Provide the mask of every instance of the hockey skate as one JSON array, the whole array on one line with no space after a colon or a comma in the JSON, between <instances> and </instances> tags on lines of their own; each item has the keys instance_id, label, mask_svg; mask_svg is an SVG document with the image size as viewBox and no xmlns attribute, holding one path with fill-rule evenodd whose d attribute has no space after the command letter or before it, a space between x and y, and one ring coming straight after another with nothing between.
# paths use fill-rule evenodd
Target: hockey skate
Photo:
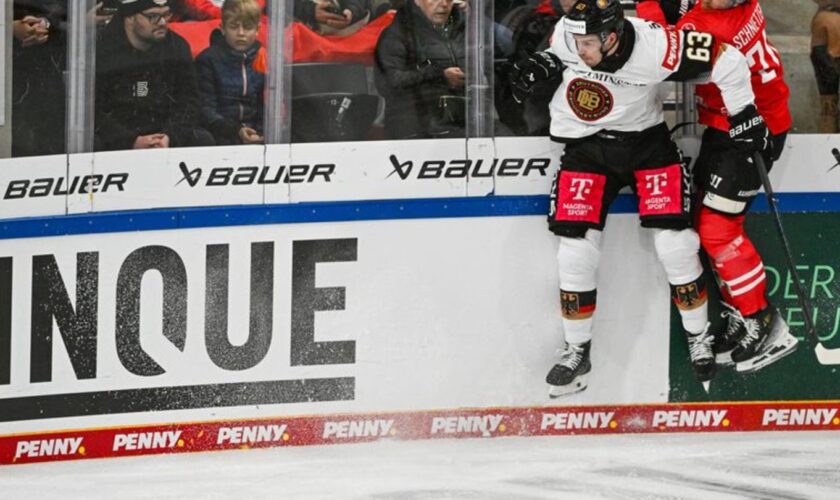
<instances>
[{"instance_id":1,"label":"hockey skate","mask_svg":"<svg viewBox=\"0 0 840 500\"><path fill-rule=\"evenodd\" d=\"M731 354L732 359L736 364L736 371L743 373L748 373L756 371L773 363L796 350L798 343L797 339L790 334L788 326L773 306L769 306L763 310L753 315L744 317L745 334Z\"/></svg>"},{"instance_id":2,"label":"hockey skate","mask_svg":"<svg viewBox=\"0 0 840 500\"><path fill-rule=\"evenodd\" d=\"M714 376L716 372L716 368L715 357L713 351L713 336L709 331L710 325L707 323L703 331L697 334L686 333L689 350L689 356L696 378L702 383L708 392L708 383Z\"/></svg>"},{"instance_id":3,"label":"hockey skate","mask_svg":"<svg viewBox=\"0 0 840 500\"><path fill-rule=\"evenodd\" d=\"M589 356L591 341L580 344L567 344L565 349L560 354L560 358L550 371L546 377L546 382L550 385L549 396L555 398L580 392L586 389L588 382L588 375L591 369L591 365Z\"/></svg>"},{"instance_id":4,"label":"hockey skate","mask_svg":"<svg viewBox=\"0 0 840 500\"><path fill-rule=\"evenodd\" d=\"M722 365L730 365L734 364L731 353L745 333L744 321L743 317L737 309L725 302L721 301L722 309L721 316L727 320L726 329L714 336L713 350L716 362Z\"/></svg>"}]
</instances>

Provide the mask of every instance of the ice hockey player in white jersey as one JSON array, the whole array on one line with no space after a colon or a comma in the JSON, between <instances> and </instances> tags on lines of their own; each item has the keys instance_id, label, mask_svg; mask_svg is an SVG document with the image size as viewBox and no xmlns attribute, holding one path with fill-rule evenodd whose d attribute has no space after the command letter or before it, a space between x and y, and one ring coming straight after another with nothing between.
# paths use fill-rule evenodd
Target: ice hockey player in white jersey
<instances>
[{"instance_id":1,"label":"ice hockey player in white jersey","mask_svg":"<svg viewBox=\"0 0 840 500\"><path fill-rule=\"evenodd\" d=\"M731 137L746 149L761 151L769 146L767 129L755 108L747 62L741 53L704 32L668 30L655 23L625 18L619 0L579 0L556 26L550 48L516 64L510 81L515 98L522 100L537 82L562 73L562 81L550 104L552 139L565 143L559 170L553 183L548 228L559 237L558 262L562 314L566 345L546 378L552 397L585 390L589 371L593 315L596 303L596 279L602 234L609 206L623 187L629 185L638 196L641 225L652 229L655 250L670 283L671 295L680 313L695 374L706 386L716 372L707 319L707 299L699 255L699 237L692 227L690 182L686 168L665 124L657 85L664 81L702 80L717 84L730 115Z\"/></svg>"}]
</instances>

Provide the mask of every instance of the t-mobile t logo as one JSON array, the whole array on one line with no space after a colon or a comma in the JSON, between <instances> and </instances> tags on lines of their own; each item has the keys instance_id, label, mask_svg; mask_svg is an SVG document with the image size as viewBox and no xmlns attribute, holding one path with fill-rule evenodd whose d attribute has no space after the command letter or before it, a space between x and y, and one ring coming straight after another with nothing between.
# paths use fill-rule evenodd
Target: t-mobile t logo
<instances>
[{"instance_id":1,"label":"t-mobile t logo","mask_svg":"<svg viewBox=\"0 0 840 500\"><path fill-rule=\"evenodd\" d=\"M585 200L587 195L591 192L591 187L594 183L594 179L580 178L571 179L571 191L575 193L572 199L575 200Z\"/></svg>"},{"instance_id":2,"label":"t-mobile t logo","mask_svg":"<svg viewBox=\"0 0 840 500\"><path fill-rule=\"evenodd\" d=\"M659 173L655 174L650 174L645 176L646 182L646 188L650 190L652 195L661 195L662 193L661 188L667 186L667 173Z\"/></svg>"}]
</instances>

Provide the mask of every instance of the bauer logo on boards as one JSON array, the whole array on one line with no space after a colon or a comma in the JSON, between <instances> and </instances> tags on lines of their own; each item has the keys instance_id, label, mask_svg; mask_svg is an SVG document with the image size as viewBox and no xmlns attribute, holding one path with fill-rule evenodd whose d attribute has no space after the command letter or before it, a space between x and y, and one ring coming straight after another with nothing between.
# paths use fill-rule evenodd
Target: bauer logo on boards
<instances>
[{"instance_id":1,"label":"bauer logo on boards","mask_svg":"<svg viewBox=\"0 0 840 500\"><path fill-rule=\"evenodd\" d=\"M125 191L125 186L129 179L129 173L113 173L106 175L93 174L81 176L65 177L48 177L32 179L17 179L9 182L4 193L3 199L36 198L50 196L82 195L103 192Z\"/></svg>"},{"instance_id":2,"label":"bauer logo on boards","mask_svg":"<svg viewBox=\"0 0 840 500\"><path fill-rule=\"evenodd\" d=\"M309 183L318 182L331 182L336 168L336 164L309 164L265 166L216 167L207 169L197 168L191 168L184 162L180 162L179 167L182 177L174 186L184 183L190 188L200 186L200 181L205 178L203 185L208 187L233 186Z\"/></svg>"},{"instance_id":3,"label":"bauer logo on boards","mask_svg":"<svg viewBox=\"0 0 840 500\"><path fill-rule=\"evenodd\" d=\"M429 160L423 162L410 160L400 161L393 153L389 158L392 170L385 178L389 178L395 174L402 180L408 180L412 175L417 179L464 178L525 177L537 174L542 177L547 177L547 170L551 164L551 158L495 158L491 160L479 159Z\"/></svg>"}]
</instances>

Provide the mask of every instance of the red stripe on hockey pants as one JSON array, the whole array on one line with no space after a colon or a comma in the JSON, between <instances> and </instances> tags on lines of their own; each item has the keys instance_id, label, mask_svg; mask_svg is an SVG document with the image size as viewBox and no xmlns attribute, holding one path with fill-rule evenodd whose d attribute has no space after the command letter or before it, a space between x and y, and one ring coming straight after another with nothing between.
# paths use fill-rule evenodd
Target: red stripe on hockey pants
<instances>
[{"instance_id":1,"label":"red stripe on hockey pants","mask_svg":"<svg viewBox=\"0 0 840 500\"><path fill-rule=\"evenodd\" d=\"M718 213L704 206L701 210L698 219L698 230L703 248L711 258L715 269L722 282L721 290L725 301L734 306L745 316L758 312L768 305L765 297L766 281L764 266L760 256L744 231L744 215L736 216Z\"/></svg>"}]
</instances>

